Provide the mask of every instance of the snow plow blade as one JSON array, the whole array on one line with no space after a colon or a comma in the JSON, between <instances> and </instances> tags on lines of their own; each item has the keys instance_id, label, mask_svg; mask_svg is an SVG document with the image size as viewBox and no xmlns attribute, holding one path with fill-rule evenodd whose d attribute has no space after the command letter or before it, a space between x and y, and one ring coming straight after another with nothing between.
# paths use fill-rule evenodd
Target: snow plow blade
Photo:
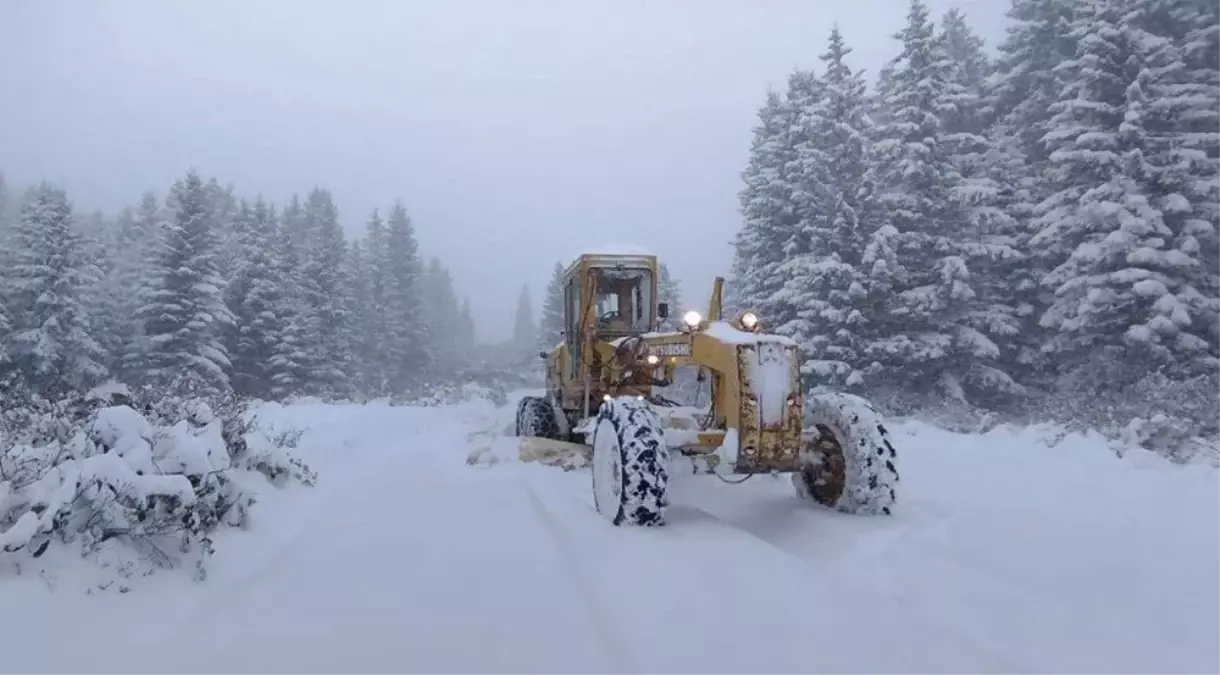
<instances>
[{"instance_id":1,"label":"snow plow blade","mask_svg":"<svg viewBox=\"0 0 1220 675\"><path fill-rule=\"evenodd\" d=\"M586 468L591 464L592 452L591 448L583 444L540 438L518 438L519 448L518 453L520 461L527 462L536 462L551 466L556 466L568 471L576 469Z\"/></svg>"},{"instance_id":2,"label":"snow plow blade","mask_svg":"<svg viewBox=\"0 0 1220 675\"><path fill-rule=\"evenodd\" d=\"M493 466L505 461L533 462L556 467L569 471L587 468L591 462L591 448L582 444L535 437L498 436L493 438L485 438L472 443L473 447L466 460L470 466Z\"/></svg>"}]
</instances>

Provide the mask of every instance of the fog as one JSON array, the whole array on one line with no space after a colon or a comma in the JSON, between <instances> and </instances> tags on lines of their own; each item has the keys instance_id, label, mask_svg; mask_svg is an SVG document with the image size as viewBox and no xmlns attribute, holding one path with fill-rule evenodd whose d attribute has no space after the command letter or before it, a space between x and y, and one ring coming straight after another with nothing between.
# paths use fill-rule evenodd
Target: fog
<instances>
[{"instance_id":1,"label":"fog","mask_svg":"<svg viewBox=\"0 0 1220 675\"><path fill-rule=\"evenodd\" d=\"M553 264L581 250L610 242L649 247L668 263L690 303L703 304L713 275L726 273L731 256L729 242L738 226L737 197L755 117L768 86L782 87L792 68L818 66L827 34L836 21L853 51L853 64L874 74L898 49L891 36L903 23L907 0L789 1L458 2L453 0L314 2L290 0L179 2L6 0L0 4L0 167L12 185L48 179L64 185L78 208L114 211L151 188L161 194L190 165L234 185L239 194L281 200L317 185L333 191L349 233L359 232L371 210L402 198L414 220L423 253L440 257L453 272L459 293L470 297L482 337L508 337L518 289L528 282L538 304ZM990 46L1002 38L1008 2L1000 0L928 0L934 17L958 6Z\"/></svg>"}]
</instances>

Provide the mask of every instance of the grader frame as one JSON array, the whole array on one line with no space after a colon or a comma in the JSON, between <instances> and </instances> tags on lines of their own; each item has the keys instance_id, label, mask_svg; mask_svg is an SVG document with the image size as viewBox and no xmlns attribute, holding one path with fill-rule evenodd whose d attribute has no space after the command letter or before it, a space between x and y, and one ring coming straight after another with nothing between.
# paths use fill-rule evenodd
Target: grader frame
<instances>
[{"instance_id":1,"label":"grader frame","mask_svg":"<svg viewBox=\"0 0 1220 675\"><path fill-rule=\"evenodd\" d=\"M745 474L799 471L802 446L811 442L804 430L798 354L795 343L785 337L763 333L756 317L748 327L745 314L730 323L722 318L723 278L715 278L706 318L686 313L680 330L656 331L659 321L668 317L668 308L658 302L659 267L656 256L587 254L576 259L565 272L565 329L562 342L541 355L546 359L546 391L567 441L587 442L594 416L603 401L625 396L653 400L654 388L672 384L677 368L695 366L710 382L710 410L697 417L696 429L674 429L666 433L669 449L696 459L695 467L708 472ZM608 295L617 298L616 310L599 314ZM637 284L624 293L624 285L612 281L635 278ZM624 298L635 300L627 303L628 319L622 320Z\"/></svg>"},{"instance_id":2,"label":"grader frame","mask_svg":"<svg viewBox=\"0 0 1220 675\"><path fill-rule=\"evenodd\" d=\"M707 316L689 310L681 318L680 330L660 331L659 321L668 317L668 308L657 301L658 264L654 255L580 255L565 272L565 328L562 341L542 356L546 361L545 396L522 396L516 409L516 435L522 439L519 456L558 456L573 448L589 460L596 511L615 525L651 526L664 524L673 454L689 457L693 473L734 474L789 473L798 497L845 513L889 515L895 503L898 478L896 453L882 418L864 398L840 392L802 394L799 352L791 339L763 332L759 316L747 311L730 322L722 317L723 278L715 278ZM709 408L684 410L653 390L673 383L676 369L693 365L711 385Z\"/></svg>"}]
</instances>

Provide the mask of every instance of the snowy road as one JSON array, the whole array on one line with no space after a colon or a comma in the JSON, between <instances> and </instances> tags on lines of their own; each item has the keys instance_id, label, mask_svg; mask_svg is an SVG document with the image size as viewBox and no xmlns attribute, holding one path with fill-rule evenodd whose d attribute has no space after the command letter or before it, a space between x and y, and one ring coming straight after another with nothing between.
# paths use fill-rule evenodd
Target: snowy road
<instances>
[{"instance_id":1,"label":"snowy road","mask_svg":"<svg viewBox=\"0 0 1220 675\"><path fill-rule=\"evenodd\" d=\"M171 575L157 575L128 593L88 596L61 587L67 580L28 575L1 585L0 669L8 671L325 672L1215 672L1220 669L1220 594L1216 472L1202 467L1172 467L1147 456L1118 461L1097 441L1074 439L1048 449L1030 433L964 437L916 424L898 426L903 477L900 514L892 518L858 518L821 511L796 501L787 480L761 476L734 487L703 476L676 479L668 528L614 529L593 511L588 474L519 463L472 469L464 463L472 431L501 429L512 409L471 404L435 410L368 406L271 408L265 416L311 425L300 452L321 471L319 485L271 497L256 507L252 530L223 535L208 583L194 587Z\"/></svg>"}]
</instances>

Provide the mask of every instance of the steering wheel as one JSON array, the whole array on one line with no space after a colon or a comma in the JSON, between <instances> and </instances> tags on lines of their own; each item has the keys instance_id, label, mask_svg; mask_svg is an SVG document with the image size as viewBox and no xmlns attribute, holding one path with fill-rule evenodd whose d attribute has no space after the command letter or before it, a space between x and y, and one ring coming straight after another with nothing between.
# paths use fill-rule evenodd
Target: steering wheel
<instances>
[{"instance_id":1,"label":"steering wheel","mask_svg":"<svg viewBox=\"0 0 1220 675\"><path fill-rule=\"evenodd\" d=\"M599 325L607 324L611 321L620 317L620 312L617 310L611 310L601 315L598 320Z\"/></svg>"}]
</instances>

